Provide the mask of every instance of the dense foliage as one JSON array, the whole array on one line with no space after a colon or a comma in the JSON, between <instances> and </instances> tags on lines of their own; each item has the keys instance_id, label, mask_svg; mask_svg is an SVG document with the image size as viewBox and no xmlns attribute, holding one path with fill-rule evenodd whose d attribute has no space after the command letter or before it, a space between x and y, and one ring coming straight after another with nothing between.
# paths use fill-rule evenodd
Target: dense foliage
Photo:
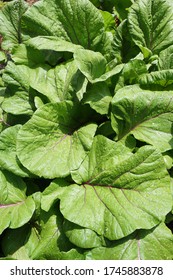
<instances>
[{"instance_id":1,"label":"dense foliage","mask_svg":"<svg viewBox=\"0 0 173 280\"><path fill-rule=\"evenodd\" d=\"M1 68L0 91L0 247L1 259L118 259L173 259L173 236L171 230L173 215L173 58L173 3L168 0L114 0L110 1L68 0L40 0L30 7L24 0L10 1L0 11L0 32L3 38L0 56Z\"/></svg>"}]
</instances>

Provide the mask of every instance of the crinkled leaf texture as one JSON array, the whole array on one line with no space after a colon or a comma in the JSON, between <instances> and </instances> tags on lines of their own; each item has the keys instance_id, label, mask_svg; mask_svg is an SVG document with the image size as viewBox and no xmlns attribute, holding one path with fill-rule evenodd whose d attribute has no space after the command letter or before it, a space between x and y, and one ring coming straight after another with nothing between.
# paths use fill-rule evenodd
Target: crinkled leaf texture
<instances>
[{"instance_id":1,"label":"crinkled leaf texture","mask_svg":"<svg viewBox=\"0 0 173 280\"><path fill-rule=\"evenodd\" d=\"M172 45L173 41L173 31L172 27L173 21L173 10L172 3L168 0L159 0L155 1L151 0L138 0L130 7L128 17L128 24L130 33L135 44L140 47L146 57L152 53L157 54L164 49Z\"/></svg>"},{"instance_id":2,"label":"crinkled leaf texture","mask_svg":"<svg viewBox=\"0 0 173 280\"><path fill-rule=\"evenodd\" d=\"M120 139L130 134L133 134L135 138L139 140L150 144L161 150L163 152L169 150L173 148L172 128L173 116L173 91L155 91L145 90L136 85L133 86L128 86L121 89L117 92L113 98L112 103L112 126L117 134L117 138Z\"/></svg>"},{"instance_id":3,"label":"crinkled leaf texture","mask_svg":"<svg viewBox=\"0 0 173 280\"><path fill-rule=\"evenodd\" d=\"M89 50L81 49L74 53L74 58L79 69L86 77L91 83L95 83L105 81L111 77L116 75L119 74L123 67L123 64L118 65L109 71L106 71L106 60L102 54L98 52L96 52Z\"/></svg>"},{"instance_id":4,"label":"crinkled leaf texture","mask_svg":"<svg viewBox=\"0 0 173 280\"><path fill-rule=\"evenodd\" d=\"M86 156L89 149L90 149L97 126L95 123L87 123L88 119L91 117L92 111L87 107L74 104L70 101L64 101L59 103L49 103L39 108L32 117L19 131L17 138L17 155L22 164L31 172L41 177L48 178L64 177L70 174L70 170L78 168Z\"/></svg>"},{"instance_id":5,"label":"crinkled leaf texture","mask_svg":"<svg viewBox=\"0 0 173 280\"><path fill-rule=\"evenodd\" d=\"M16 140L17 134L19 130L21 127L21 125L15 125L17 126L10 127L6 129L1 133L0 138L0 155L1 153L0 160L0 167L1 169L5 169L12 172L13 173L22 177L27 177L29 176L29 172L23 167L17 157L16 152Z\"/></svg>"},{"instance_id":6,"label":"crinkled leaf texture","mask_svg":"<svg viewBox=\"0 0 173 280\"><path fill-rule=\"evenodd\" d=\"M36 49L40 50L44 50L48 49L59 52L71 52L73 53L79 49L83 49L81 45L77 45L73 43L66 41L57 37L51 36L38 36L28 40L26 43L27 46L30 46Z\"/></svg>"},{"instance_id":7,"label":"crinkled leaf texture","mask_svg":"<svg viewBox=\"0 0 173 280\"><path fill-rule=\"evenodd\" d=\"M162 223L154 228L150 230L139 230L134 233L126 238L120 240L114 243L114 245L108 248L104 247L96 248L86 254L86 260L97 260L101 259L108 260L161 260L172 260L173 250L173 239L171 231Z\"/></svg>"},{"instance_id":8,"label":"crinkled leaf texture","mask_svg":"<svg viewBox=\"0 0 173 280\"><path fill-rule=\"evenodd\" d=\"M39 0L29 7L24 0L8 2L0 12L0 27L2 38L0 57L0 225L0 259L53 260L97 260L102 259L125 260L173 259L173 237L172 233L173 211L173 95L173 3L169 0L118 0L100 1L78 0Z\"/></svg>"},{"instance_id":9,"label":"crinkled leaf texture","mask_svg":"<svg viewBox=\"0 0 173 280\"><path fill-rule=\"evenodd\" d=\"M32 37L35 37L39 35L50 36L56 36L66 41L74 43L74 44L83 46L85 48L91 49L95 49L98 43L101 39L101 36L104 30L104 24L103 19L99 11L92 5L90 1L86 0L66 0L68 1L60 0L56 0L44 1L44 0L37 3L31 8L27 11L23 17L23 30Z\"/></svg>"},{"instance_id":10,"label":"crinkled leaf texture","mask_svg":"<svg viewBox=\"0 0 173 280\"><path fill-rule=\"evenodd\" d=\"M20 177L13 175L13 174L6 171L0 171L0 214L1 218L0 225L0 233L2 233L7 227L14 228L12 229L17 228L22 226L30 220L34 212L35 208L35 204L33 198L30 196L27 197L25 193L26 191L26 186L25 184Z\"/></svg>"},{"instance_id":11,"label":"crinkled leaf texture","mask_svg":"<svg viewBox=\"0 0 173 280\"><path fill-rule=\"evenodd\" d=\"M72 177L76 183L69 185L69 184L61 186L61 183L57 178L44 193L42 202L42 206L45 211L50 203L50 199L60 199L60 208L61 212L66 219L76 224L90 229L96 232L97 234L102 235L111 240L119 239L128 235L137 229L143 228L148 230L163 221L165 216L172 209L172 200L170 190L170 180L163 162L162 156L156 149L151 146L145 146L133 155L126 147L121 144L115 143L102 136L97 136L94 140L88 159L82 163L79 169L72 172Z\"/></svg>"},{"instance_id":12,"label":"crinkled leaf texture","mask_svg":"<svg viewBox=\"0 0 173 280\"><path fill-rule=\"evenodd\" d=\"M28 5L25 1L21 0L15 0L17 1L13 1L7 5L1 10L0 11L0 27L1 33L3 36L3 41L2 45L3 49L10 50L16 45L20 44L24 39L25 38L22 33L21 30L21 19L23 14L24 14L28 7Z\"/></svg>"}]
</instances>

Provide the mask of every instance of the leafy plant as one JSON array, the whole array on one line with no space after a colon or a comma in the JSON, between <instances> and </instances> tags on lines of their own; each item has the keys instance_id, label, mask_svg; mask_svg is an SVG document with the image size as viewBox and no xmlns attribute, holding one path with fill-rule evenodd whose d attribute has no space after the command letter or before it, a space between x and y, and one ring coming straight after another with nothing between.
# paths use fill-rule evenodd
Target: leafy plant
<instances>
[{"instance_id":1,"label":"leafy plant","mask_svg":"<svg viewBox=\"0 0 173 280\"><path fill-rule=\"evenodd\" d=\"M40 0L31 7L23 0L9 2L0 12L0 29L3 37L1 58L0 103L0 231L1 259L80 259L84 260L107 259L121 260L126 259L173 259L173 237L171 229L173 218L173 102L173 47L173 5L167 0L107 1L72 0ZM115 22L115 10L121 22Z\"/></svg>"}]
</instances>

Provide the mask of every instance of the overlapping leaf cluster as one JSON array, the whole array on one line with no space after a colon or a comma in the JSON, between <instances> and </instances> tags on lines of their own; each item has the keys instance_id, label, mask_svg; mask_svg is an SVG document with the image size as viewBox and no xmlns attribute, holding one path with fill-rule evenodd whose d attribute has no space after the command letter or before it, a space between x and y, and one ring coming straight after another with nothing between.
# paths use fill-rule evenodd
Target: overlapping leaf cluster
<instances>
[{"instance_id":1,"label":"overlapping leaf cluster","mask_svg":"<svg viewBox=\"0 0 173 280\"><path fill-rule=\"evenodd\" d=\"M0 12L0 32L3 37L1 56L0 108L0 216L1 258L26 259L173 259L173 237L170 229L173 218L173 189L172 185L173 155L173 13L173 6L170 0L103 1L75 0L41 0L30 7L22 0L9 2Z\"/></svg>"}]
</instances>

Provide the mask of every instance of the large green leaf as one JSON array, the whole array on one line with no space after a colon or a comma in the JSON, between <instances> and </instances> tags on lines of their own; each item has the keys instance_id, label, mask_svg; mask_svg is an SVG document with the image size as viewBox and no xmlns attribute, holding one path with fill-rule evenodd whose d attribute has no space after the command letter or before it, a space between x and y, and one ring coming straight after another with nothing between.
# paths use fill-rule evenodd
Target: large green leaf
<instances>
[{"instance_id":1,"label":"large green leaf","mask_svg":"<svg viewBox=\"0 0 173 280\"><path fill-rule=\"evenodd\" d=\"M111 77L117 74L122 70L123 66L123 64L118 65L109 71L106 71L106 60L103 55L99 52L95 52L90 50L81 49L74 53L74 58L79 69L86 77L91 83L95 83L105 81Z\"/></svg>"},{"instance_id":2,"label":"large green leaf","mask_svg":"<svg viewBox=\"0 0 173 280\"><path fill-rule=\"evenodd\" d=\"M21 164L17 158L16 153L16 140L17 134L21 126L22 125L15 125L17 126L10 127L4 130L0 135L0 167L1 169L5 169L10 171L13 173L22 177L26 177L30 174L29 173Z\"/></svg>"},{"instance_id":3,"label":"large green leaf","mask_svg":"<svg viewBox=\"0 0 173 280\"><path fill-rule=\"evenodd\" d=\"M79 49L81 49L83 48L79 45L74 44L70 42L64 40L60 38L52 36L37 36L37 37L29 39L26 43L27 46L30 46L36 49L41 50L53 50L59 52L71 52L73 53Z\"/></svg>"},{"instance_id":4,"label":"large green leaf","mask_svg":"<svg viewBox=\"0 0 173 280\"><path fill-rule=\"evenodd\" d=\"M173 108L172 91L156 91L144 90L136 85L132 86L128 86L121 89L117 92L113 98L112 103L112 126L117 134L117 138L120 139L130 134L133 134L135 138L141 141L151 144L163 152L173 148L172 128L173 116Z\"/></svg>"},{"instance_id":5,"label":"large green leaf","mask_svg":"<svg viewBox=\"0 0 173 280\"><path fill-rule=\"evenodd\" d=\"M26 193L26 186L25 184L20 177L18 177L6 171L0 171L0 214L1 218L0 223L0 233L1 233L8 227L13 228L11 229L17 228L22 226L30 220L32 216L35 209L35 205L34 201L31 196L27 197L26 196L25 191Z\"/></svg>"},{"instance_id":6,"label":"large green leaf","mask_svg":"<svg viewBox=\"0 0 173 280\"><path fill-rule=\"evenodd\" d=\"M104 247L96 248L86 254L86 259L89 260L100 260L98 259L105 260L172 260L173 252L173 239L171 231L162 223L160 225L150 230L139 230L134 233L126 238L120 240L116 242L110 247L106 248Z\"/></svg>"},{"instance_id":7,"label":"large green leaf","mask_svg":"<svg viewBox=\"0 0 173 280\"><path fill-rule=\"evenodd\" d=\"M104 30L104 24L103 19L99 11L92 5L90 1L86 0L66 0L68 1L60 0L44 0L38 2L27 11L23 17L23 30L32 37L35 37L40 35L47 36L51 35L84 47L90 49L95 49L95 47L98 43Z\"/></svg>"},{"instance_id":8,"label":"large green leaf","mask_svg":"<svg viewBox=\"0 0 173 280\"><path fill-rule=\"evenodd\" d=\"M140 228L149 229L163 221L166 215L172 208L172 199L170 189L170 180L163 161L161 154L151 146L145 146L139 149L137 153L133 154L128 149L120 143L116 143L102 136L96 136L89 154L89 159L84 161L78 170L72 172L72 178L78 183L70 185L63 183L57 179L45 191L43 195L42 208L47 209L47 204L52 203L49 201L60 199L60 209L64 217L71 222L94 231L98 234L102 235L111 240L119 239L131 233L135 230Z\"/></svg>"},{"instance_id":9,"label":"large green leaf","mask_svg":"<svg viewBox=\"0 0 173 280\"><path fill-rule=\"evenodd\" d=\"M69 175L70 170L77 169L85 157L92 144L93 139L97 126L95 123L88 123L92 114L92 113L87 106L80 106L69 101L58 103L48 103L37 110L33 116L21 129L18 134L17 141L17 155L24 166L36 175L47 178L52 178Z\"/></svg>"},{"instance_id":10,"label":"large green leaf","mask_svg":"<svg viewBox=\"0 0 173 280\"><path fill-rule=\"evenodd\" d=\"M146 57L151 53L156 54L173 44L173 31L172 27L173 21L173 14L172 3L168 0L155 0L157 1L149 0L138 0L130 7L128 17L129 30L133 40L138 47L142 50Z\"/></svg>"},{"instance_id":11,"label":"large green leaf","mask_svg":"<svg viewBox=\"0 0 173 280\"><path fill-rule=\"evenodd\" d=\"M13 1L7 5L1 10L0 11L0 31L2 36L3 34L3 41L2 45L3 49L10 50L11 50L13 46L19 44L23 41L24 37L21 32L21 20L22 16L25 12L27 10L28 6L26 2L22 0L16 0L14 1Z\"/></svg>"}]
</instances>

